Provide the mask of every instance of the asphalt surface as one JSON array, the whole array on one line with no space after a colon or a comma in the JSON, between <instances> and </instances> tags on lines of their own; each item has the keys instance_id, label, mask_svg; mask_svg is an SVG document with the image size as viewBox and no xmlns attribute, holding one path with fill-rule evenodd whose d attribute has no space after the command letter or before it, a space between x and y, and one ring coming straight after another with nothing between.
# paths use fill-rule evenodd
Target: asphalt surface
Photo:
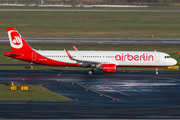
<instances>
[{"instance_id":1,"label":"asphalt surface","mask_svg":"<svg viewBox=\"0 0 180 120\"><path fill-rule=\"evenodd\" d=\"M180 12L180 10L104 10L106 9L102 10L104 9L99 10L85 9L0 9L0 11L64 11L69 12L67 11L74 12L78 12L76 11L80 12L78 11L85 12Z\"/></svg>"},{"instance_id":2,"label":"asphalt surface","mask_svg":"<svg viewBox=\"0 0 180 120\"><path fill-rule=\"evenodd\" d=\"M99 71L95 71L94 75L88 75L86 71L62 71L60 70L38 71L4 70L0 70L0 84L8 84L11 80L16 84L33 84L42 85L54 92L61 94L75 100L73 101L6 101L0 101L0 119L59 119L65 118L88 119L86 118L96 119L94 118L101 119L129 119L133 118L138 119L149 119L147 118L160 119L164 118L167 119L180 119L180 113L179 115L180 107L180 71L159 71L159 75L155 75L155 71L117 71L117 73L110 74ZM58 76L59 72L62 75Z\"/></svg>"},{"instance_id":3,"label":"asphalt surface","mask_svg":"<svg viewBox=\"0 0 180 120\"><path fill-rule=\"evenodd\" d=\"M29 43L45 43L62 44L149 44L166 45L180 45L180 39L165 39L149 38L23 38ZM0 37L0 43L9 43L9 41L8 37Z\"/></svg>"}]
</instances>

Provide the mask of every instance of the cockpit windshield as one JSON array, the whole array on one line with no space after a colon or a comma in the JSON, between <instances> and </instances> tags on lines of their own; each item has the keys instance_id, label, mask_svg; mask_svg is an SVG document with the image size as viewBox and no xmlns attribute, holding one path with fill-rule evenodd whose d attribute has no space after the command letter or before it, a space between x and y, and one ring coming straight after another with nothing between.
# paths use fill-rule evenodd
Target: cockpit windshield
<instances>
[{"instance_id":1,"label":"cockpit windshield","mask_svg":"<svg viewBox=\"0 0 180 120\"><path fill-rule=\"evenodd\" d=\"M165 56L165 58L171 58L171 56Z\"/></svg>"}]
</instances>

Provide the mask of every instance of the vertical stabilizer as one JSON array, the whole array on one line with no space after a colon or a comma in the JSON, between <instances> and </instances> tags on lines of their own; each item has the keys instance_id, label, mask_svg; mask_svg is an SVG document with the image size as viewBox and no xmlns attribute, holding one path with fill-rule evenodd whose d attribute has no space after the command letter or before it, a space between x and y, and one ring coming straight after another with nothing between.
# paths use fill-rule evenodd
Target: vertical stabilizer
<instances>
[{"instance_id":1,"label":"vertical stabilizer","mask_svg":"<svg viewBox=\"0 0 180 120\"><path fill-rule=\"evenodd\" d=\"M11 48L13 52L28 51L33 51L33 50L23 38L14 27L7 27L7 31L11 47Z\"/></svg>"}]
</instances>

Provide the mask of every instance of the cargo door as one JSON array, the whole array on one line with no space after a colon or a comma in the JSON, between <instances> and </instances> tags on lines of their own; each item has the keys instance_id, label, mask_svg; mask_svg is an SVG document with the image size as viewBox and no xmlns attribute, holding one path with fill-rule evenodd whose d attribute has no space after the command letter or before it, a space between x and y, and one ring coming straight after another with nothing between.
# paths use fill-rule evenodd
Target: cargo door
<instances>
[{"instance_id":1,"label":"cargo door","mask_svg":"<svg viewBox=\"0 0 180 120\"><path fill-rule=\"evenodd\" d=\"M159 53L155 53L155 62L159 62L160 60L160 54Z\"/></svg>"},{"instance_id":2,"label":"cargo door","mask_svg":"<svg viewBox=\"0 0 180 120\"><path fill-rule=\"evenodd\" d=\"M81 60L82 60L82 54L78 54L78 59Z\"/></svg>"},{"instance_id":3,"label":"cargo door","mask_svg":"<svg viewBox=\"0 0 180 120\"><path fill-rule=\"evenodd\" d=\"M32 61L36 61L36 52L32 52Z\"/></svg>"}]
</instances>

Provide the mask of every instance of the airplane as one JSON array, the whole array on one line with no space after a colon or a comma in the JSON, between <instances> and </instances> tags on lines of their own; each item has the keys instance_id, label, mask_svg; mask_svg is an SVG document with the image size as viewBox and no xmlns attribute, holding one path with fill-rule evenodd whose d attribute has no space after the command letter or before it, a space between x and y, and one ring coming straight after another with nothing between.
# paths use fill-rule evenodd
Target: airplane
<instances>
[{"instance_id":1,"label":"airplane","mask_svg":"<svg viewBox=\"0 0 180 120\"><path fill-rule=\"evenodd\" d=\"M163 67L172 66L177 64L177 61L173 58L170 57L167 53L154 51L82 51L78 50L73 44L74 51L69 51L65 49L60 51L61 50L36 50L30 47L28 44L14 27L7 27L7 31L12 51L8 52L5 52L4 55L10 57L21 60L29 62L43 65L54 66L69 66L88 67L90 68L88 72L88 74L92 74L94 73L94 69L98 70L102 70L104 72L112 73L116 72L117 67L154 67L155 69L156 74L158 74L158 67Z\"/></svg>"}]
</instances>

